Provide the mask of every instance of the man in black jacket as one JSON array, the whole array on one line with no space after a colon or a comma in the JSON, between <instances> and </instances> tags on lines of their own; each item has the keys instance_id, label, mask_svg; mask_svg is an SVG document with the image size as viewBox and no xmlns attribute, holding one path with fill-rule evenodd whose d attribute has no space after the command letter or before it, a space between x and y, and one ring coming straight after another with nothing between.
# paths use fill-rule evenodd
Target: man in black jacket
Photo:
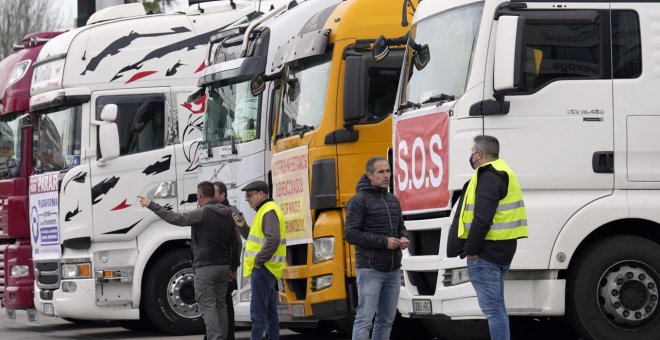
<instances>
[{"instance_id":1,"label":"man in black jacket","mask_svg":"<svg viewBox=\"0 0 660 340\"><path fill-rule=\"evenodd\" d=\"M387 191L391 175L389 164L386 159L377 156L369 159L366 165L366 173L360 179L356 187L356 195L348 202L345 229L346 240L356 248L357 279L358 289L358 305L356 318L353 328L353 340L368 340L375 314L374 328L372 336L373 340L388 340L396 313L400 287L400 273L402 250L407 248L409 244L398 199Z\"/></svg>"},{"instance_id":2,"label":"man in black jacket","mask_svg":"<svg viewBox=\"0 0 660 340\"><path fill-rule=\"evenodd\" d=\"M472 178L464 187L449 233L447 252L449 257L467 257L467 263L469 278L476 292L479 306L488 320L491 339L498 340L506 340L510 339L509 323L503 295L504 279L517 249L517 239L527 237L527 225L526 214L520 185L514 172L499 156L499 141L494 137L485 135L475 136L469 161L475 172Z\"/></svg>"},{"instance_id":3,"label":"man in black jacket","mask_svg":"<svg viewBox=\"0 0 660 340\"><path fill-rule=\"evenodd\" d=\"M230 210L214 198L214 188L211 182L204 181L197 185L197 197L200 208L190 211L179 213L172 212L143 196L138 196L141 207L147 207L162 219L171 224L179 226L191 226L192 256L192 264L195 276L194 285L196 300L202 312L206 328L206 336L208 340L226 339L228 331L227 310L225 299L227 289L230 278L231 250L231 240L236 237L236 226Z\"/></svg>"},{"instance_id":4,"label":"man in black jacket","mask_svg":"<svg viewBox=\"0 0 660 340\"><path fill-rule=\"evenodd\" d=\"M237 282L237 270L240 263L240 255L242 247L241 236L240 232L236 226L235 231L235 236L232 240L231 250L232 254L231 271L231 276L227 291L226 297L228 324L228 329L227 340L235 340L235 316L233 304L232 292L238 289ZM215 191L215 199L231 210L232 214L240 214L238 209L230 204L227 198L227 186L222 182L217 181L213 183Z\"/></svg>"}]
</instances>

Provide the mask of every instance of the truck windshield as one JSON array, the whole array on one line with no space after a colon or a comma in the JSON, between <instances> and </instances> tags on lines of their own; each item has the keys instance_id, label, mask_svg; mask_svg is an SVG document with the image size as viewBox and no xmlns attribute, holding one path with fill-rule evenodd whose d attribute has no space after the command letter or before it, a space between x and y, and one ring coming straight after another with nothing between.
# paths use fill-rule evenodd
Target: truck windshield
<instances>
[{"instance_id":1,"label":"truck windshield","mask_svg":"<svg viewBox=\"0 0 660 340\"><path fill-rule=\"evenodd\" d=\"M283 91L282 106L280 111L278 129L278 136L283 137L312 130L318 126L322 118L324 110L331 62L329 54L319 57L313 57L297 61L289 65L284 84Z\"/></svg>"},{"instance_id":2,"label":"truck windshield","mask_svg":"<svg viewBox=\"0 0 660 340\"><path fill-rule=\"evenodd\" d=\"M52 113L44 114L40 114L35 124L34 128L36 132L37 142L37 149L35 154L36 160L36 172L42 172L53 171L71 168L80 164L81 138L81 106L76 106Z\"/></svg>"},{"instance_id":3,"label":"truck windshield","mask_svg":"<svg viewBox=\"0 0 660 340\"><path fill-rule=\"evenodd\" d=\"M0 178L5 179L18 177L20 174L20 168L23 156L21 147L23 142L22 131L19 125L19 118L23 113L16 113L4 117L0 117Z\"/></svg>"},{"instance_id":4,"label":"truck windshield","mask_svg":"<svg viewBox=\"0 0 660 340\"><path fill-rule=\"evenodd\" d=\"M428 65L420 70L416 69L411 61L412 50L409 46L404 64L407 65L403 71L405 75L401 83L403 87L399 105L403 103L410 102L417 104L423 103L432 97L444 94L458 99L465 91L474 49L477 39L483 7L482 2L450 10L421 21L413 26L410 38L416 43L421 46L428 44L431 59Z\"/></svg>"},{"instance_id":5,"label":"truck windshield","mask_svg":"<svg viewBox=\"0 0 660 340\"><path fill-rule=\"evenodd\" d=\"M232 138L234 143L245 143L259 138L260 114L260 96L256 97L252 95L249 86L249 81L232 84L215 83L210 85L207 90L207 115L204 127L204 139L209 143L209 147L212 147L232 144Z\"/></svg>"}]
</instances>

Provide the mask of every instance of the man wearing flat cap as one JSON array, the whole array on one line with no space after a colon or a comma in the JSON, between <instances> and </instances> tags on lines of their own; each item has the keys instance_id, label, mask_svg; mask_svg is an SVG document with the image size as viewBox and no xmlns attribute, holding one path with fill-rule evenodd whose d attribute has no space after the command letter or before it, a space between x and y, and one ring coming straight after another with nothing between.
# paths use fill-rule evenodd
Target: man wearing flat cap
<instances>
[{"instance_id":1,"label":"man wearing flat cap","mask_svg":"<svg viewBox=\"0 0 660 340\"><path fill-rule=\"evenodd\" d=\"M250 228L241 215L234 215L235 223L240 227L242 236L247 239L243 262L243 277L251 277L251 296L250 311L252 324L251 340L261 340L265 330L269 340L279 340L279 322L277 310L277 287L283 271L286 259L286 236L284 215L281 210L269 195L269 188L266 182L258 180L247 184L242 190L246 192L246 200L256 213Z\"/></svg>"}]
</instances>

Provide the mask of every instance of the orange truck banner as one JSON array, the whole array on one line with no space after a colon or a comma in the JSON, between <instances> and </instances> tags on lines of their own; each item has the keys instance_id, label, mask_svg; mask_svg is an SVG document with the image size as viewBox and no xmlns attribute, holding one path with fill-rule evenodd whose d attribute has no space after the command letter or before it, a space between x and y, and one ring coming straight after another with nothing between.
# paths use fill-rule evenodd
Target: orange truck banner
<instances>
[{"instance_id":1,"label":"orange truck banner","mask_svg":"<svg viewBox=\"0 0 660 340\"><path fill-rule=\"evenodd\" d=\"M312 242L312 222L311 218L308 167L308 149L306 145L272 155L272 168L273 198L282 210L285 218L287 235L286 240L287 245L303 244Z\"/></svg>"},{"instance_id":2,"label":"orange truck banner","mask_svg":"<svg viewBox=\"0 0 660 340\"><path fill-rule=\"evenodd\" d=\"M393 173L394 193L399 199L404 213L423 213L448 208L450 204L450 196L448 190L448 113L441 108L434 108L434 111L406 116L405 114L395 118L394 155Z\"/></svg>"}]
</instances>

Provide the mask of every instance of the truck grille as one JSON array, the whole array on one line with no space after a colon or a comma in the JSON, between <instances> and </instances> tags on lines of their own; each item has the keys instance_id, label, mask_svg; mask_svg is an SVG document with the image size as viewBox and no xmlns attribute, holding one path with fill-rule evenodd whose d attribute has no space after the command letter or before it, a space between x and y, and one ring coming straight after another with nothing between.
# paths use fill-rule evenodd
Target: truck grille
<instances>
[{"instance_id":1,"label":"truck grille","mask_svg":"<svg viewBox=\"0 0 660 340\"><path fill-rule=\"evenodd\" d=\"M410 238L410 244L408 248L410 255L414 256L435 255L439 254L441 234L441 229L436 230L408 231Z\"/></svg>"},{"instance_id":2,"label":"truck grille","mask_svg":"<svg viewBox=\"0 0 660 340\"><path fill-rule=\"evenodd\" d=\"M304 279L290 279L286 280L287 286L287 288L295 294L297 300L305 300L306 298L306 284L307 280L306 278Z\"/></svg>"},{"instance_id":3,"label":"truck grille","mask_svg":"<svg viewBox=\"0 0 660 340\"><path fill-rule=\"evenodd\" d=\"M438 271L428 272L421 272L405 271L412 285L416 286L419 295L434 295L436 290L438 277Z\"/></svg>"},{"instance_id":4,"label":"truck grille","mask_svg":"<svg viewBox=\"0 0 660 340\"><path fill-rule=\"evenodd\" d=\"M37 286L41 289L55 289L59 288L60 274L60 267L59 262L35 262L35 274L37 282Z\"/></svg>"},{"instance_id":5,"label":"truck grille","mask_svg":"<svg viewBox=\"0 0 660 340\"><path fill-rule=\"evenodd\" d=\"M287 246L287 256L286 254L287 259L287 263L289 266L306 265L307 263L308 244L301 244L299 245L295 245Z\"/></svg>"}]
</instances>

